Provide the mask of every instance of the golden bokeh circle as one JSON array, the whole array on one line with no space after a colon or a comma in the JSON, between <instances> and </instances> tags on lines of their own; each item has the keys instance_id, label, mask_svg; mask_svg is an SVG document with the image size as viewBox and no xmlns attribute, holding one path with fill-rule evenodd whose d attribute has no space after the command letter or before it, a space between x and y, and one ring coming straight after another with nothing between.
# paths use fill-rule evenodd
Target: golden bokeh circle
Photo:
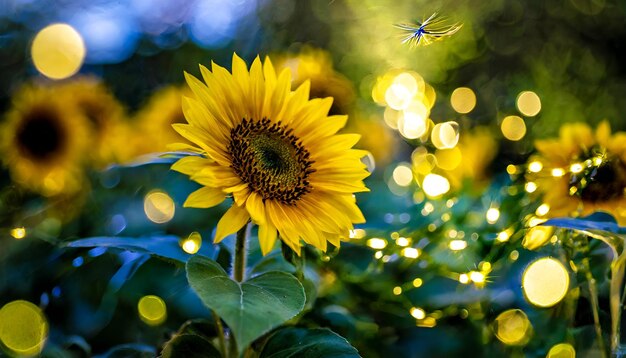
<instances>
[{"instance_id":1,"label":"golden bokeh circle","mask_svg":"<svg viewBox=\"0 0 626 358\"><path fill-rule=\"evenodd\" d=\"M84 42L81 36L74 28L67 24L59 23L47 26L37 33L33 41L31 48L31 54L33 62L37 70L45 76L54 79L62 79L67 78L75 74L79 70L83 63L86 54L86 50Z\"/></svg>"},{"instance_id":2,"label":"golden bokeh circle","mask_svg":"<svg viewBox=\"0 0 626 358\"><path fill-rule=\"evenodd\" d=\"M30 302L22 300L17 300L8 303L0 309L0 343L10 351L16 354L24 356L30 356L38 354L42 350L48 334L48 323L41 309L37 306Z\"/></svg>"}]
</instances>

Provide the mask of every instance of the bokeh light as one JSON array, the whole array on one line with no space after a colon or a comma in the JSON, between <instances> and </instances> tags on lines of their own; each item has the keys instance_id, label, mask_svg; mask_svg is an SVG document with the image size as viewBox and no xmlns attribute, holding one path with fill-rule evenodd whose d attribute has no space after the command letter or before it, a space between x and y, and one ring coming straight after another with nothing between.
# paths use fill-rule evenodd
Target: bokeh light
<instances>
[{"instance_id":1,"label":"bokeh light","mask_svg":"<svg viewBox=\"0 0 626 358\"><path fill-rule=\"evenodd\" d=\"M525 136L526 132L526 125L524 121L521 117L517 116L508 116L503 119L501 125L501 130L505 138L512 141L519 141Z\"/></svg>"},{"instance_id":2,"label":"bokeh light","mask_svg":"<svg viewBox=\"0 0 626 358\"><path fill-rule=\"evenodd\" d=\"M408 186L412 183L413 179L413 174L411 168L408 163L400 163L393 171L392 176L395 183L399 185L404 187Z\"/></svg>"},{"instance_id":3,"label":"bokeh light","mask_svg":"<svg viewBox=\"0 0 626 358\"><path fill-rule=\"evenodd\" d=\"M498 220L500 217L500 210L497 208L493 207L488 209L485 216L488 223L491 224L495 224Z\"/></svg>"},{"instance_id":4,"label":"bokeh light","mask_svg":"<svg viewBox=\"0 0 626 358\"><path fill-rule=\"evenodd\" d=\"M420 252L418 249L414 248L407 247L407 248L402 249L401 254L405 257L414 259L419 257Z\"/></svg>"},{"instance_id":5,"label":"bokeh light","mask_svg":"<svg viewBox=\"0 0 626 358\"><path fill-rule=\"evenodd\" d=\"M140 319L147 324L152 326L156 326L162 324L166 320L167 316L167 311L165 302L159 297L154 295L148 295L141 298L138 303L138 311Z\"/></svg>"},{"instance_id":6,"label":"bokeh light","mask_svg":"<svg viewBox=\"0 0 626 358\"><path fill-rule=\"evenodd\" d=\"M416 307L412 307L414 308L411 308L410 313L414 318L420 320L425 318L426 316L426 314L424 310L420 308Z\"/></svg>"},{"instance_id":7,"label":"bokeh light","mask_svg":"<svg viewBox=\"0 0 626 358\"><path fill-rule=\"evenodd\" d=\"M389 107L396 110L402 110L406 108L410 105L412 99L415 92L410 90L412 88L407 87L405 83L399 82L394 81L385 92L385 100Z\"/></svg>"},{"instance_id":8,"label":"bokeh light","mask_svg":"<svg viewBox=\"0 0 626 358\"><path fill-rule=\"evenodd\" d=\"M416 139L422 137L426 132L428 128L428 124L426 121L426 116L428 113L424 114L408 109L403 111L402 111L398 118L397 126L398 130L403 137L407 139ZM412 106L415 107L420 107L418 106Z\"/></svg>"},{"instance_id":9,"label":"bokeh light","mask_svg":"<svg viewBox=\"0 0 626 358\"><path fill-rule=\"evenodd\" d=\"M517 109L524 115L528 117L534 117L540 112L541 108L541 101L538 95L531 91L522 91L518 96L516 102Z\"/></svg>"},{"instance_id":10,"label":"bokeh light","mask_svg":"<svg viewBox=\"0 0 626 358\"><path fill-rule=\"evenodd\" d=\"M367 241L367 245L372 248L375 249L379 249L377 250L383 249L387 246L387 242L385 239L377 238L372 238Z\"/></svg>"},{"instance_id":11,"label":"bokeh light","mask_svg":"<svg viewBox=\"0 0 626 358\"><path fill-rule=\"evenodd\" d=\"M451 95L450 101L452 106L455 111L462 114L466 114L470 112L475 108L476 104L476 96L473 90L469 88L465 87L460 87L455 89Z\"/></svg>"},{"instance_id":12,"label":"bokeh light","mask_svg":"<svg viewBox=\"0 0 626 358\"><path fill-rule=\"evenodd\" d=\"M436 124L433 128L431 135L431 140L434 146L438 149L449 149L454 147L457 145L459 138L459 126L457 122L452 121Z\"/></svg>"},{"instance_id":13,"label":"bokeh light","mask_svg":"<svg viewBox=\"0 0 626 358\"><path fill-rule=\"evenodd\" d=\"M10 233L12 237L19 240L19 239L23 239L26 235L26 229L23 227L18 227L11 229Z\"/></svg>"},{"instance_id":14,"label":"bokeh light","mask_svg":"<svg viewBox=\"0 0 626 358\"><path fill-rule=\"evenodd\" d=\"M523 274L522 281L522 286L524 294L528 301L534 305L540 307L550 307L555 305L561 301L565 296L569 287L569 276L567 270L561 262L551 257L544 257L533 262L527 267Z\"/></svg>"},{"instance_id":15,"label":"bokeh light","mask_svg":"<svg viewBox=\"0 0 626 358\"><path fill-rule=\"evenodd\" d=\"M532 161L534 162L529 163L528 168L529 171L535 173L537 173L541 171L543 167L543 165L541 162L537 161Z\"/></svg>"},{"instance_id":16,"label":"bokeh light","mask_svg":"<svg viewBox=\"0 0 626 358\"><path fill-rule=\"evenodd\" d=\"M526 314L522 311L518 309L512 309L503 312L496 317L494 324L494 329L496 337L503 343L507 345L523 345L527 343L532 332L532 326Z\"/></svg>"},{"instance_id":17,"label":"bokeh light","mask_svg":"<svg viewBox=\"0 0 626 358\"><path fill-rule=\"evenodd\" d=\"M158 224L169 222L174 217L175 211L175 205L171 197L164 192L156 190L147 194L144 199L144 211L148 219L153 222Z\"/></svg>"},{"instance_id":18,"label":"bokeh light","mask_svg":"<svg viewBox=\"0 0 626 358\"><path fill-rule=\"evenodd\" d=\"M192 232L188 237L181 241L180 245L183 250L184 251L189 254L194 254L198 252L201 247L202 243L202 239L201 235L197 232Z\"/></svg>"},{"instance_id":19,"label":"bokeh light","mask_svg":"<svg viewBox=\"0 0 626 358\"><path fill-rule=\"evenodd\" d=\"M453 240L449 242L449 246L450 250L454 251L458 251L463 250L466 248L467 248L467 242L464 240Z\"/></svg>"},{"instance_id":20,"label":"bokeh light","mask_svg":"<svg viewBox=\"0 0 626 358\"><path fill-rule=\"evenodd\" d=\"M41 309L35 305L27 301L21 300L17 300L6 304L0 310L0 342L12 352L20 356L32 356L41 352L48 334L48 323Z\"/></svg>"},{"instance_id":21,"label":"bokeh light","mask_svg":"<svg viewBox=\"0 0 626 358\"><path fill-rule=\"evenodd\" d=\"M86 52L85 45L81 36L74 28L67 24L58 23L50 25L38 32L33 41L31 49L31 53L33 62L38 71L45 76L54 79L63 79L74 75L81 67L85 57Z\"/></svg>"},{"instance_id":22,"label":"bokeh light","mask_svg":"<svg viewBox=\"0 0 626 358\"><path fill-rule=\"evenodd\" d=\"M427 196L433 198L438 197L446 193L450 190L450 185L449 181L445 177L432 173L425 176L422 183L422 187Z\"/></svg>"},{"instance_id":23,"label":"bokeh light","mask_svg":"<svg viewBox=\"0 0 626 358\"><path fill-rule=\"evenodd\" d=\"M549 351L546 358L576 358L576 352L574 348L571 344L565 343L560 343L553 346Z\"/></svg>"}]
</instances>

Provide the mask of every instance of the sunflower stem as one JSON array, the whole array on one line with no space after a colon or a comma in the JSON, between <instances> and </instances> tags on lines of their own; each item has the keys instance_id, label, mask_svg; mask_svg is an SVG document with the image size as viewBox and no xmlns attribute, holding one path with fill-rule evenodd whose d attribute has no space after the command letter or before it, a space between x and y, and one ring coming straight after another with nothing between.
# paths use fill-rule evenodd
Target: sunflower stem
<instances>
[{"instance_id":1,"label":"sunflower stem","mask_svg":"<svg viewBox=\"0 0 626 358\"><path fill-rule=\"evenodd\" d=\"M246 260L246 248L248 232L250 228L250 224L249 222L237 232L236 237L235 249L233 263L233 279L238 282L243 282L245 278ZM229 345L228 353L227 357L231 358L235 358L239 357L239 354L236 342L232 330L230 332L228 341Z\"/></svg>"},{"instance_id":2,"label":"sunflower stem","mask_svg":"<svg viewBox=\"0 0 626 358\"><path fill-rule=\"evenodd\" d=\"M226 357L227 352L226 347L226 342L225 338L223 325L220 318L215 311L211 310L212 316L213 316L218 333L219 347L222 357Z\"/></svg>"},{"instance_id":3,"label":"sunflower stem","mask_svg":"<svg viewBox=\"0 0 626 358\"><path fill-rule=\"evenodd\" d=\"M234 260L233 278L238 282L242 282L244 280L244 276L246 265L246 251L247 235L250 224L248 223L241 228L237 233L236 238Z\"/></svg>"},{"instance_id":4,"label":"sunflower stem","mask_svg":"<svg viewBox=\"0 0 626 358\"><path fill-rule=\"evenodd\" d=\"M588 259L586 256L583 260L583 264L586 278L590 295L590 302L592 307L592 311L594 322L594 326L596 333L598 345L599 348L602 353L602 357L607 357L607 352L605 343L602 334L602 330L599 315L599 311L598 292L595 279L591 273Z\"/></svg>"}]
</instances>

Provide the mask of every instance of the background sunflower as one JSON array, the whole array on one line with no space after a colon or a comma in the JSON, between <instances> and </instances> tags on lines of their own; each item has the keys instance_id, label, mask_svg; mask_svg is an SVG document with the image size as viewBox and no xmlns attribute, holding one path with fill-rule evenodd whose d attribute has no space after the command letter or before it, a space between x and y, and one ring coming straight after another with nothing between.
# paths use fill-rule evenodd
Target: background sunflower
<instances>
[{"instance_id":1,"label":"background sunflower","mask_svg":"<svg viewBox=\"0 0 626 358\"><path fill-rule=\"evenodd\" d=\"M88 154L89 159L94 166L101 168L120 160L119 147L115 142L119 134L119 127L123 125L126 118L125 110L114 95L110 91L105 84L95 77L80 77L55 85L51 89L62 103L68 106L75 106L77 111L87 120L87 128L93 141L92 145Z\"/></svg>"},{"instance_id":2,"label":"background sunflower","mask_svg":"<svg viewBox=\"0 0 626 358\"><path fill-rule=\"evenodd\" d=\"M530 158L528 164L528 180L536 184L538 193L542 193L542 199L546 209L543 216L549 217L570 216L585 216L597 211L603 211L612 214L623 226L626 222L626 133L619 132L612 135L609 123L604 120L594 131L585 123L576 123L566 124L561 127L559 137L555 139L536 140L537 154Z\"/></svg>"},{"instance_id":3,"label":"background sunflower","mask_svg":"<svg viewBox=\"0 0 626 358\"><path fill-rule=\"evenodd\" d=\"M2 138L0 146L4 164L8 167L15 182L27 188L41 193L46 196L79 191L84 180L83 167L86 158L90 134L86 127L87 120L76 106L69 105L51 88L32 85L25 85L15 93L13 106L7 114L0 133Z\"/></svg>"}]
</instances>

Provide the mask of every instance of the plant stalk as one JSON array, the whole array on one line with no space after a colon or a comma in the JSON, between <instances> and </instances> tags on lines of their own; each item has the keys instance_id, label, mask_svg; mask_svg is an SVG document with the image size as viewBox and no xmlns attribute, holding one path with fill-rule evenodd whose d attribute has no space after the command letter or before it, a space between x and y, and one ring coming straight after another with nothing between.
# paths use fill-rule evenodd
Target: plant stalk
<instances>
[{"instance_id":1,"label":"plant stalk","mask_svg":"<svg viewBox=\"0 0 626 358\"><path fill-rule=\"evenodd\" d=\"M241 228L237 233L236 238L235 250L234 259L233 279L238 282L242 282L244 279L245 270L246 266L246 251L247 237L248 229L250 224L248 223Z\"/></svg>"},{"instance_id":2,"label":"plant stalk","mask_svg":"<svg viewBox=\"0 0 626 358\"><path fill-rule=\"evenodd\" d=\"M247 239L250 223L247 223L237 232L236 237L235 249L233 263L233 279L238 282L243 282L245 278L246 260L247 254L246 249ZM239 353L233 332L231 331L229 335L229 342L228 357L233 358L239 357Z\"/></svg>"},{"instance_id":3,"label":"plant stalk","mask_svg":"<svg viewBox=\"0 0 626 358\"><path fill-rule=\"evenodd\" d=\"M624 280L625 268L624 256L620 255L617 260L614 261L611 268L610 295L611 329L611 351L613 355L620 356L619 350L621 349L620 344L620 333L621 318L623 303L623 299L620 299L622 289Z\"/></svg>"},{"instance_id":4,"label":"plant stalk","mask_svg":"<svg viewBox=\"0 0 626 358\"><path fill-rule=\"evenodd\" d=\"M226 342L225 338L223 325L220 318L215 311L211 310L212 316L213 316L218 333L219 346L220 352L223 357L226 357L227 352L226 347Z\"/></svg>"},{"instance_id":5,"label":"plant stalk","mask_svg":"<svg viewBox=\"0 0 626 358\"><path fill-rule=\"evenodd\" d=\"M605 343L602 334L602 329L600 324L599 311L598 292L595 279L591 273L588 258L585 257L583 260L585 275L588 283L588 287L590 295L590 302L592 307L592 311L594 322L594 326L596 333L597 338L598 346L602 353L602 357L608 357Z\"/></svg>"}]
</instances>

